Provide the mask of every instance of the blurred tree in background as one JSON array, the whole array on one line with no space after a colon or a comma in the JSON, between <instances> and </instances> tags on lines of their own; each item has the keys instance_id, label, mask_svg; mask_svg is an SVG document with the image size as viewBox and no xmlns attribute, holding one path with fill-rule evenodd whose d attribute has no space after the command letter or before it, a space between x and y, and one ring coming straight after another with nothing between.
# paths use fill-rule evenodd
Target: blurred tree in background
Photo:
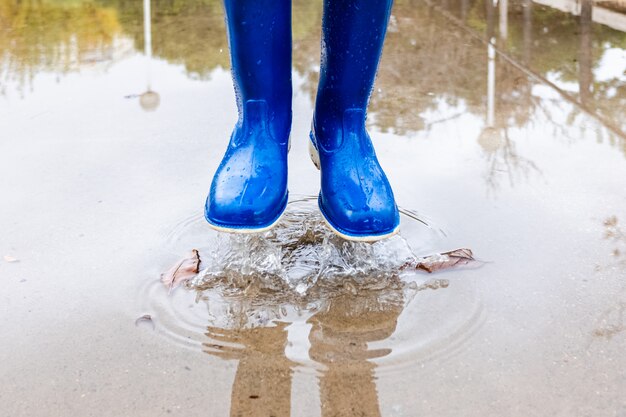
<instances>
[{"instance_id":1,"label":"blurred tree in background","mask_svg":"<svg viewBox=\"0 0 626 417\"><path fill-rule=\"evenodd\" d=\"M71 0L58 1L32 0L0 0L0 90L7 80L16 81L18 85L26 85L39 71L47 71L64 73L76 69L78 65L110 60L113 54L114 39L121 33L122 28L118 21L116 8L99 6L94 3Z\"/></svg>"}]
</instances>

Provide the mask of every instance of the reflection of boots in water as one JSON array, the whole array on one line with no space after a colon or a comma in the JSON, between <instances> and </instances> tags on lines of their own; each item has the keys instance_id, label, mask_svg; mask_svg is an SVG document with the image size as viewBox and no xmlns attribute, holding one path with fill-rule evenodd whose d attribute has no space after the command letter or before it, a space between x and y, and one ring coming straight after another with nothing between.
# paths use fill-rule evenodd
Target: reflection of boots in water
<instances>
[{"instance_id":1,"label":"reflection of boots in water","mask_svg":"<svg viewBox=\"0 0 626 417\"><path fill-rule=\"evenodd\" d=\"M233 75L239 113L239 119L234 129L225 155L213 179L205 210L205 218L216 229L229 231L259 231L271 227L279 218L287 205L287 157L291 118L292 87L291 82L291 9L290 0L224 0Z\"/></svg>"},{"instance_id":2,"label":"reflection of boots in water","mask_svg":"<svg viewBox=\"0 0 626 417\"><path fill-rule=\"evenodd\" d=\"M401 292L395 297L387 297L383 300L378 298L379 294L374 293L363 296L342 296L331 300L327 309L309 319L312 329L309 339L311 344L310 355L312 359L327 366L320 379L320 391L323 417L350 416L381 417L374 377L375 364L368 360L385 356L390 353L390 349L368 350L367 343L385 340L395 331L397 319L404 307Z\"/></svg>"},{"instance_id":3,"label":"reflection of boots in water","mask_svg":"<svg viewBox=\"0 0 626 417\"><path fill-rule=\"evenodd\" d=\"M396 233L399 226L399 215L390 184L378 161L369 136L365 128L365 116L382 49L391 8L392 0L324 0L324 7L321 72L311 136L311 156L321 172L321 190L319 198L319 206L327 222L336 233L350 240L377 240Z\"/></svg>"},{"instance_id":4,"label":"reflection of boots in water","mask_svg":"<svg viewBox=\"0 0 626 417\"><path fill-rule=\"evenodd\" d=\"M204 344L205 352L229 360L239 360L231 396L231 417L265 417L269 416L286 417L290 415L291 405L291 383L293 363L285 357L285 348L287 344L286 323L278 323L276 327L230 330L209 327L207 335L220 344ZM227 347L232 344L241 345L244 347Z\"/></svg>"}]
</instances>

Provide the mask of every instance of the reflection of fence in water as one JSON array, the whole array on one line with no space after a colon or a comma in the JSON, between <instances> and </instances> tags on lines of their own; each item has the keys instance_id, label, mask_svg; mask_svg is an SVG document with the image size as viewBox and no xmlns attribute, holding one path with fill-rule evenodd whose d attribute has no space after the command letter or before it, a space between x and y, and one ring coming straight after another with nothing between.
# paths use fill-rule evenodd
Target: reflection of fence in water
<instances>
[{"instance_id":1,"label":"reflection of fence in water","mask_svg":"<svg viewBox=\"0 0 626 417\"><path fill-rule=\"evenodd\" d=\"M626 32L626 0L597 1L585 0L534 0L536 3L548 6L577 16L581 14L586 2L592 3L593 11L593 22L600 23L622 32Z\"/></svg>"}]
</instances>

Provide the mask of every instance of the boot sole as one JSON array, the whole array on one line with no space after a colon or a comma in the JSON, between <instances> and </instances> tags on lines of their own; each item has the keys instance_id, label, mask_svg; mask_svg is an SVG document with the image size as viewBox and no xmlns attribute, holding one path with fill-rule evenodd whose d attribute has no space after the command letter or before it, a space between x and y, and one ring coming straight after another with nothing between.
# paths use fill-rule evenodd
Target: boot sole
<instances>
[{"instance_id":1,"label":"boot sole","mask_svg":"<svg viewBox=\"0 0 626 417\"><path fill-rule=\"evenodd\" d=\"M400 226L399 225L390 232L384 234L370 235L353 235L341 230L333 225L327 217L321 205L321 192L318 198L318 206L322 215L324 222L330 230L338 236L345 240L360 242L374 242L385 239L397 234L399 231ZM311 160L317 169L321 171L321 167L319 153L313 142L312 134L309 141L309 153Z\"/></svg>"},{"instance_id":2,"label":"boot sole","mask_svg":"<svg viewBox=\"0 0 626 417\"><path fill-rule=\"evenodd\" d=\"M205 218L209 226L213 229L219 232L231 233L238 234L249 234L260 233L268 231L279 223L286 209L289 200L288 195L285 199L285 203L282 209L276 218L270 224L259 227L235 226L230 226L217 224L211 221L205 214Z\"/></svg>"}]
</instances>

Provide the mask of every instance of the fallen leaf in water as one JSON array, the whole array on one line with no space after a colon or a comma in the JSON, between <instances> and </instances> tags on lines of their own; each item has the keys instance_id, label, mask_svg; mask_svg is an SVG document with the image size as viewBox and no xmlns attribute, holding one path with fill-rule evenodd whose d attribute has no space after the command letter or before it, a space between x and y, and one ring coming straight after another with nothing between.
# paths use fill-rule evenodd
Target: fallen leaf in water
<instances>
[{"instance_id":1,"label":"fallen leaf in water","mask_svg":"<svg viewBox=\"0 0 626 417\"><path fill-rule=\"evenodd\" d=\"M198 249L193 249L190 256L181 260L169 270L165 273L161 275L161 280L165 286L169 288L170 291L174 289L184 282L194 277L199 272L200 260Z\"/></svg>"},{"instance_id":2,"label":"fallen leaf in water","mask_svg":"<svg viewBox=\"0 0 626 417\"><path fill-rule=\"evenodd\" d=\"M18 259L14 257L9 255L5 255L3 258L6 262L10 263L14 263L19 261Z\"/></svg>"},{"instance_id":3,"label":"fallen leaf in water","mask_svg":"<svg viewBox=\"0 0 626 417\"><path fill-rule=\"evenodd\" d=\"M135 326L137 326L144 322L148 323L152 326L153 330L155 329L155 325L153 320L152 319L151 315L147 314L140 317L135 320Z\"/></svg>"},{"instance_id":4,"label":"fallen leaf in water","mask_svg":"<svg viewBox=\"0 0 626 417\"><path fill-rule=\"evenodd\" d=\"M415 261L407 263L399 269L403 270L411 268L414 269L420 269L430 273L445 269L468 264L468 263L476 261L471 250L466 248L462 248L451 251L433 255L423 258L418 259Z\"/></svg>"},{"instance_id":5,"label":"fallen leaf in water","mask_svg":"<svg viewBox=\"0 0 626 417\"><path fill-rule=\"evenodd\" d=\"M463 248L427 257L423 259L418 263L417 268L422 269L430 273L444 269L465 265L475 260L475 259L471 250L466 248Z\"/></svg>"}]
</instances>

